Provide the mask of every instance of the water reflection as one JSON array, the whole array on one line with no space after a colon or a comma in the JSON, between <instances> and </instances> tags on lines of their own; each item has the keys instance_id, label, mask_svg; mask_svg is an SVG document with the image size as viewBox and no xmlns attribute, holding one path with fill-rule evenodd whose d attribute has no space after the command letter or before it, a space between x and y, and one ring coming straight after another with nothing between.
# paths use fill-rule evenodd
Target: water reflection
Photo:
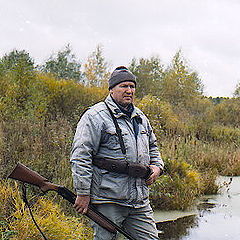
<instances>
[{"instance_id":1,"label":"water reflection","mask_svg":"<svg viewBox=\"0 0 240 240\"><path fill-rule=\"evenodd\" d=\"M233 177L231 182L231 177L220 177L219 179L220 183L224 186L221 194L203 197L195 208L191 212L169 211L168 212L160 211L155 213L155 218L157 221L157 226L159 230L159 235L160 239L171 240L240 240L240 177Z\"/></svg>"},{"instance_id":2,"label":"water reflection","mask_svg":"<svg viewBox=\"0 0 240 240\"><path fill-rule=\"evenodd\" d=\"M191 216L186 216L175 220L171 220L157 223L157 227L159 231L159 235L160 239L182 239L180 238L189 234L189 229L193 227L197 226L197 216L195 215L189 215Z\"/></svg>"}]
</instances>

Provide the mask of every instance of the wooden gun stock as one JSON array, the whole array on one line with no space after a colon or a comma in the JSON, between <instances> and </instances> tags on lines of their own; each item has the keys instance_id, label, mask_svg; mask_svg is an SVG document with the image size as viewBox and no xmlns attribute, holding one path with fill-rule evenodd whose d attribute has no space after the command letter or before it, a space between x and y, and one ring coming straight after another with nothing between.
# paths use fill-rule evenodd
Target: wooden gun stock
<instances>
[{"instance_id":1,"label":"wooden gun stock","mask_svg":"<svg viewBox=\"0 0 240 240\"><path fill-rule=\"evenodd\" d=\"M74 204L77 196L72 192L68 189L62 186L57 185L50 182L45 178L38 174L37 172L33 171L22 164L20 163L19 162L12 172L8 177L22 182L37 186L38 187L44 192L50 191L54 191L56 192L71 203ZM85 215L98 224L110 232L115 233L119 232L129 239L132 240L136 240L121 228L106 217L95 209L93 206L89 205L87 212Z\"/></svg>"}]
</instances>

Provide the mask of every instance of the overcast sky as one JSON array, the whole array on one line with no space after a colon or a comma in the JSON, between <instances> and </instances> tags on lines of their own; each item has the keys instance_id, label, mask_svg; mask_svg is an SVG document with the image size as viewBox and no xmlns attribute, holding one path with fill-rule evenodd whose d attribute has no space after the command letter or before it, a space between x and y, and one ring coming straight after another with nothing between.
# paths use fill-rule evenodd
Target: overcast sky
<instances>
[{"instance_id":1,"label":"overcast sky","mask_svg":"<svg viewBox=\"0 0 240 240\"><path fill-rule=\"evenodd\" d=\"M53 53L64 48L69 43L72 47L73 51L80 61L84 62L89 54L94 50L98 44L102 44L105 58L112 64L112 68L121 65L128 65L133 57L150 57L157 54L166 66L178 50L181 49L184 57L192 69L198 72L205 87L205 96L232 96L237 83L240 82L240 0L123 0L119 1L113 0L10 0L0 0L0 56L14 49L25 50L40 64L44 61Z\"/></svg>"}]
</instances>

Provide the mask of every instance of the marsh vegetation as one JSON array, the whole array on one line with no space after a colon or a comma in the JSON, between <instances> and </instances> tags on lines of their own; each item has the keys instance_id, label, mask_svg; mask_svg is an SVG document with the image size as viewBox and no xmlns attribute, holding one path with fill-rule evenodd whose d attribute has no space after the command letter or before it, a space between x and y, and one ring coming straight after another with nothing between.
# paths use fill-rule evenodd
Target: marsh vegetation
<instances>
[{"instance_id":1,"label":"marsh vegetation","mask_svg":"<svg viewBox=\"0 0 240 240\"><path fill-rule=\"evenodd\" d=\"M13 181L7 180L6 177L16 164L20 162L40 173L51 181L65 186L73 190L69 159L71 144L77 123L82 112L89 106L104 99L108 93L106 86L109 70L108 65L103 56L101 46L90 55L85 64L79 64L68 45L64 50L51 57L41 66L37 66L27 52L15 50L3 56L0 60L0 166L1 186L0 200L1 204L0 217L0 231L3 239L26 239L30 235L34 239L40 239L33 229L25 208L20 198L18 188ZM136 105L144 111L152 123L166 167L165 172L151 188L151 202L155 209L188 209L199 196L206 194L214 194L218 192L219 188L215 181L218 175L238 176L240 172L240 128L240 98L239 91L240 85L236 86L234 98L212 98L204 96L202 83L197 73L191 70L182 57L181 52L177 52L169 66L164 66L158 57L132 59L129 67L138 79ZM76 239L74 234L78 234L79 239L89 239L92 233L85 218L77 218L74 212L67 203L52 194L41 197L36 197L39 193L37 189L29 186L29 194L32 199L33 208L42 228L46 231L53 228L53 234L49 233L49 239Z\"/></svg>"}]
</instances>

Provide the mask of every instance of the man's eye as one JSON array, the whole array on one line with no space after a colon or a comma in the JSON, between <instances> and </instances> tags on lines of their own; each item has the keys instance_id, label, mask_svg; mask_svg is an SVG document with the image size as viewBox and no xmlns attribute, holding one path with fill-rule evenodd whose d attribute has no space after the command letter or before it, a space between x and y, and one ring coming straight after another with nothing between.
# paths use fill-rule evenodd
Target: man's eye
<instances>
[{"instance_id":1,"label":"man's eye","mask_svg":"<svg viewBox=\"0 0 240 240\"><path fill-rule=\"evenodd\" d=\"M131 85L127 86L129 85L124 85L119 87L124 88L129 88L130 87L132 89L136 87Z\"/></svg>"}]
</instances>

